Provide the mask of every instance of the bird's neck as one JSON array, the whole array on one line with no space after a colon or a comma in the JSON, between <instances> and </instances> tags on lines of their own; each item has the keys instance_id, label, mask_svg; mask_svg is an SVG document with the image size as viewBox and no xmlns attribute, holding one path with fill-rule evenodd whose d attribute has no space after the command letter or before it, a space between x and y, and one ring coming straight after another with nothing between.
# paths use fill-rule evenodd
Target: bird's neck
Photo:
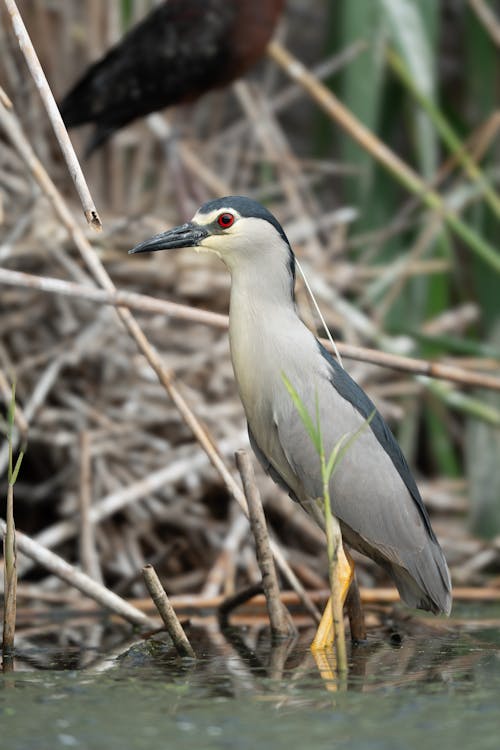
<instances>
[{"instance_id":1,"label":"bird's neck","mask_svg":"<svg viewBox=\"0 0 500 750\"><path fill-rule=\"evenodd\" d=\"M246 262L240 259L236 267L229 267L231 275L231 293L230 316L237 314L241 308L246 314L259 319L270 314L270 310L274 309L275 314L280 310L286 313L295 312L295 298L294 294L295 278L295 267L293 255L288 256L272 257L267 259L265 267L259 266L251 259Z\"/></svg>"},{"instance_id":2,"label":"bird's neck","mask_svg":"<svg viewBox=\"0 0 500 750\"><path fill-rule=\"evenodd\" d=\"M282 388L280 362L286 361L286 351L290 352L294 342L302 335L301 330L304 326L297 314L293 294L293 279L287 269L280 277L273 273L262 273L257 277L244 273L244 269L237 269L232 275L229 328L232 363L241 398L249 421L254 410L262 407L261 401L266 391L260 387L263 380L270 385L276 381L275 387Z\"/></svg>"}]
</instances>

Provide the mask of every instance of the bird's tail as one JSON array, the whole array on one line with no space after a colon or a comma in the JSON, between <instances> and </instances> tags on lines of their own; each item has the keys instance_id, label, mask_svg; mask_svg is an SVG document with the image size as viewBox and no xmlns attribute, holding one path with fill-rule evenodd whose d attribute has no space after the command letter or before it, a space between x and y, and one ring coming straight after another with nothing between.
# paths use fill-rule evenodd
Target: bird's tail
<instances>
[{"instance_id":1,"label":"bird's tail","mask_svg":"<svg viewBox=\"0 0 500 750\"><path fill-rule=\"evenodd\" d=\"M452 605L451 580L447 564L440 546L437 542L430 540L420 554L405 562L405 567L394 564L390 566L390 572L395 582L402 599L408 606L430 611L436 614L442 613L449 616Z\"/></svg>"}]
</instances>

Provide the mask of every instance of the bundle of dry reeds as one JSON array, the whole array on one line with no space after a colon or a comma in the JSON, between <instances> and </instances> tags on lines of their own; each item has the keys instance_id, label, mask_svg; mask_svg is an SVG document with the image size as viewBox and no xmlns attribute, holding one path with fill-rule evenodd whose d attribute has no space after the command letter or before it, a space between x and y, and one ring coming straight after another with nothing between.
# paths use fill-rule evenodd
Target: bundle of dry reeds
<instances>
[{"instance_id":1,"label":"bundle of dry reeds","mask_svg":"<svg viewBox=\"0 0 500 750\"><path fill-rule=\"evenodd\" d=\"M450 260L421 258L417 244L400 264L371 265L369 253L355 261L349 252L362 241L373 248L419 224L414 202L405 202L391 225L364 238L350 234L357 208L336 204L339 183L352 177L350 165L331 159L314 159L303 130L315 113L310 94L279 71L280 46L252 77L181 112L156 115L121 132L107 147L82 166L104 226L99 234L86 225L50 126L7 19L2 12L0 82L12 101L0 100L0 389L8 403L12 378L17 384L16 441L27 435L28 448L15 490L16 526L122 597L143 597L142 567L152 562L170 594L193 594L193 601L209 600L261 580L247 522L232 496L243 497L235 476L233 452L247 445L243 413L235 390L225 330L229 281L224 269L208 257L183 254L147 258L127 257L127 250L146 236L189 217L202 200L221 194L242 193L265 200L280 218L305 267L330 328L355 347L349 369L375 399L384 415L394 424L418 429L418 405L429 385L399 372L430 372L404 356L413 353L415 341L386 333L381 312L411 277L448 272ZM119 2L26 2L18 4L57 100L82 66L120 35ZM422 476L421 487L457 582L478 584L499 559L499 544L482 542L469 535L462 519L467 508L465 481ZM327 568L322 534L259 470L257 475L273 539L306 589L326 589ZM454 358L433 367L459 382L498 387L494 360ZM65 596L59 579L21 555L19 591L36 599ZM480 315L476 305L453 308L432 322L432 333L459 333ZM359 51L354 48L339 52L316 69L313 81L349 64ZM398 369L376 366L356 345L389 350ZM385 584L381 571L364 559L360 578L363 585ZM292 39L301 12L298 0L284 25ZM302 286L297 297L305 319L317 326ZM0 477L5 476L8 451L0 446ZM132 22L146 11L146 3L134 2ZM459 421L447 414L446 423L457 432ZM375 284L384 291L382 301L372 295ZM494 422L497 413L492 409L483 417ZM432 232L443 216L435 214ZM83 143L76 134L77 153Z\"/></svg>"}]
</instances>

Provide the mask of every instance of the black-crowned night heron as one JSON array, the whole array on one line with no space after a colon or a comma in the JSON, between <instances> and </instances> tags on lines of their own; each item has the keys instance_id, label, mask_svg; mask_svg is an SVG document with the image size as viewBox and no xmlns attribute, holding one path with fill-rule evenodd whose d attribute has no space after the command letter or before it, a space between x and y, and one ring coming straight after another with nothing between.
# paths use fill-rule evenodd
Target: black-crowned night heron
<instances>
[{"instance_id":1,"label":"black-crowned night heron","mask_svg":"<svg viewBox=\"0 0 500 750\"><path fill-rule=\"evenodd\" d=\"M60 105L62 117L68 127L94 122L96 127L87 147L88 155L114 132L135 119L169 106L191 102L209 90L224 86L240 77L262 57L284 5L284 0L167 0L154 9L102 58L93 64L67 94Z\"/></svg>"},{"instance_id":2,"label":"black-crowned night heron","mask_svg":"<svg viewBox=\"0 0 500 750\"><path fill-rule=\"evenodd\" d=\"M345 544L375 560L391 575L403 600L411 607L449 614L451 607L451 584L447 565L410 469L390 429L365 393L319 342L299 318L294 301L295 257L282 227L269 211L249 198L234 196L206 202L197 212L191 222L157 235L136 246L131 253L188 247L216 253L232 274L229 325L231 356L237 385L247 418L251 445L264 468L280 486L324 527L324 518L317 504L323 493L319 457L283 381L284 373L311 415L318 413L327 457L339 439L365 425L344 455L330 482L331 508L339 522ZM344 601L353 577L353 564L348 554L342 556L341 587ZM322 621L318 632L327 633L331 626ZM323 646L324 634L316 642L316 646Z\"/></svg>"}]
</instances>

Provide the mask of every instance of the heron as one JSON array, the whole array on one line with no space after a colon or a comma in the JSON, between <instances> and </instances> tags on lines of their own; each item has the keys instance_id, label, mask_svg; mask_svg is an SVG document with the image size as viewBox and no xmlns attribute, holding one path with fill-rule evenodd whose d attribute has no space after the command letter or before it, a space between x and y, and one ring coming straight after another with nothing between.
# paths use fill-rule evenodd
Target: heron
<instances>
[{"instance_id":1,"label":"heron","mask_svg":"<svg viewBox=\"0 0 500 750\"><path fill-rule=\"evenodd\" d=\"M391 576L403 601L410 607L449 615L452 602L449 570L412 473L391 430L366 393L326 349L299 317L294 298L296 260L282 225L268 209L246 196L229 196L204 203L190 221L139 243L130 253L186 248L213 253L224 262L231 275L229 326L230 351L235 378L248 425L250 444L264 469L323 529L325 524L319 501L323 492L319 460L305 426L283 382L284 374L310 414L318 413L326 454L347 434L358 433L330 480L331 509L340 526L343 544L338 575L343 604L354 577L354 563L348 549L356 550L374 560ZM327 606L313 643L316 648L326 647L331 628L331 609Z\"/></svg>"},{"instance_id":2,"label":"heron","mask_svg":"<svg viewBox=\"0 0 500 750\"><path fill-rule=\"evenodd\" d=\"M64 97L59 109L68 128L94 122L95 128L86 149L87 156L106 141L114 132L136 119L169 106L192 102L208 91L226 85L240 77L262 57L282 11L285 0L167 0L155 8L100 59L92 64Z\"/></svg>"}]
</instances>

